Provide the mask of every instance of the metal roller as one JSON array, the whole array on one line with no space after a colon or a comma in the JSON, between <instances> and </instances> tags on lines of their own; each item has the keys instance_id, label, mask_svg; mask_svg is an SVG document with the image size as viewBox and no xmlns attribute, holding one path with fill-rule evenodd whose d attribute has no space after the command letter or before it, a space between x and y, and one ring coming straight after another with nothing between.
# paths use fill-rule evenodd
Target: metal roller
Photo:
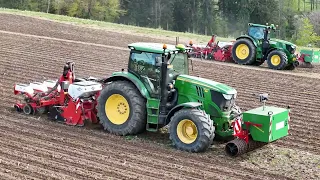
<instances>
[{"instance_id":1,"label":"metal roller","mask_svg":"<svg viewBox=\"0 0 320 180\"><path fill-rule=\"evenodd\" d=\"M241 155L247 152L248 148L248 146L245 141L245 140L237 138L238 139L235 139L227 143L225 149L226 153L230 156L234 156L233 157Z\"/></svg>"}]
</instances>

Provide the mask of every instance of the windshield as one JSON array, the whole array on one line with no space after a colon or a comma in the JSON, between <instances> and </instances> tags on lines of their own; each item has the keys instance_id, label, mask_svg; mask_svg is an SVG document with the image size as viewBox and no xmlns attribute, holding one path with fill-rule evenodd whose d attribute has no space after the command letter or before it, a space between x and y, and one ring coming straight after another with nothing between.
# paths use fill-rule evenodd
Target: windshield
<instances>
[{"instance_id":1,"label":"windshield","mask_svg":"<svg viewBox=\"0 0 320 180\"><path fill-rule=\"evenodd\" d=\"M262 27L249 27L249 34L248 32L249 36L250 36L256 39L264 39L264 29L266 28Z\"/></svg>"},{"instance_id":2,"label":"windshield","mask_svg":"<svg viewBox=\"0 0 320 180\"><path fill-rule=\"evenodd\" d=\"M175 72L179 74L187 74L186 66L187 66L185 62L186 62L185 59L187 59L187 54L181 53L177 53L179 54L172 54L169 60L169 63L172 67Z\"/></svg>"}]
</instances>

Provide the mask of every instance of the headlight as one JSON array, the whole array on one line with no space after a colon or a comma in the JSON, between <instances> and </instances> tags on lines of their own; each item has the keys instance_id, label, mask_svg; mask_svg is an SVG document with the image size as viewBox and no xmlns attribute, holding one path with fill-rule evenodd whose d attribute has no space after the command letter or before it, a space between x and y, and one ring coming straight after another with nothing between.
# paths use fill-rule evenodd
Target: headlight
<instances>
[{"instance_id":1,"label":"headlight","mask_svg":"<svg viewBox=\"0 0 320 180\"><path fill-rule=\"evenodd\" d=\"M291 46L293 50L292 53L293 54L294 54L296 50L296 46Z\"/></svg>"},{"instance_id":2,"label":"headlight","mask_svg":"<svg viewBox=\"0 0 320 180\"><path fill-rule=\"evenodd\" d=\"M296 49L296 46L292 45L288 45L287 43L286 48L291 54L294 54Z\"/></svg>"},{"instance_id":3,"label":"headlight","mask_svg":"<svg viewBox=\"0 0 320 180\"><path fill-rule=\"evenodd\" d=\"M230 111L234 103L235 99L233 98L234 96L234 94L223 94L214 90L210 90L211 94L211 98L212 102L216 104L219 108L222 111L227 112L225 111Z\"/></svg>"},{"instance_id":4,"label":"headlight","mask_svg":"<svg viewBox=\"0 0 320 180\"><path fill-rule=\"evenodd\" d=\"M223 95L226 100L230 100L233 96L233 94L223 94Z\"/></svg>"}]
</instances>

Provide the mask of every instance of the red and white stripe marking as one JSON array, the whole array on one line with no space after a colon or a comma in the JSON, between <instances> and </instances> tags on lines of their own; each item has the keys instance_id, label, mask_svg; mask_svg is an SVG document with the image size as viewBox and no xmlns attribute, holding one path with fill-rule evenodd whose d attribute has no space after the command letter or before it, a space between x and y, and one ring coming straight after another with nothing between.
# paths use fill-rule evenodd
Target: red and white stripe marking
<instances>
[{"instance_id":1,"label":"red and white stripe marking","mask_svg":"<svg viewBox=\"0 0 320 180\"><path fill-rule=\"evenodd\" d=\"M272 131L272 116L270 116L270 120L269 131L269 141L271 141L272 135L271 137Z\"/></svg>"},{"instance_id":2,"label":"red and white stripe marking","mask_svg":"<svg viewBox=\"0 0 320 180\"><path fill-rule=\"evenodd\" d=\"M242 125L242 120L239 116L238 119L237 117L234 123L234 134L237 134L241 132L242 130L241 123Z\"/></svg>"}]
</instances>

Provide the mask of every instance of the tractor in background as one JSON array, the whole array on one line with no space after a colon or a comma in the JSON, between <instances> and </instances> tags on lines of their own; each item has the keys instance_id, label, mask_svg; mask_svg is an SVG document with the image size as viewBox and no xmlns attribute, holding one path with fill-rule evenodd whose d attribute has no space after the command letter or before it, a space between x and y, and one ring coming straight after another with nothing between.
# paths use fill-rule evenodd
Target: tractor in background
<instances>
[{"instance_id":1,"label":"tractor in background","mask_svg":"<svg viewBox=\"0 0 320 180\"><path fill-rule=\"evenodd\" d=\"M299 63L295 54L296 49L296 45L292 43L283 40L271 38L273 32L275 32L276 28L273 24L269 25L265 25L255 24L249 23L248 31L246 35L242 35L237 38L232 48L232 56L234 61L238 64L259 66L266 61L270 69L281 70L287 69L288 70L293 70L297 67Z\"/></svg>"},{"instance_id":2,"label":"tractor in background","mask_svg":"<svg viewBox=\"0 0 320 180\"><path fill-rule=\"evenodd\" d=\"M238 156L248 151L255 143L260 142L264 143L273 141L288 135L289 109L265 106L244 112L236 105L237 91L230 86L211 80L189 75L189 65L188 54L192 49L181 44L177 45L170 45L154 43L133 43L128 45L130 51L127 71L123 70L115 72L109 77L100 79L90 78L73 78L73 82L61 81L61 88L53 91L54 97L45 93L46 98L34 96L35 89L29 85L22 86L15 85L15 94L28 94L29 100L24 103L15 104L15 107L26 107L39 108L43 106L49 106L57 109L55 116L60 118L70 125L76 125L88 119L95 123L97 119L106 131L116 135L135 135L141 133L145 130L155 132L168 125L171 140L177 149L190 152L202 152L209 148L215 138L223 139L236 138L227 144L226 151L229 156ZM260 96L264 101L266 96ZM51 104L45 103L49 101Z\"/></svg>"}]
</instances>

